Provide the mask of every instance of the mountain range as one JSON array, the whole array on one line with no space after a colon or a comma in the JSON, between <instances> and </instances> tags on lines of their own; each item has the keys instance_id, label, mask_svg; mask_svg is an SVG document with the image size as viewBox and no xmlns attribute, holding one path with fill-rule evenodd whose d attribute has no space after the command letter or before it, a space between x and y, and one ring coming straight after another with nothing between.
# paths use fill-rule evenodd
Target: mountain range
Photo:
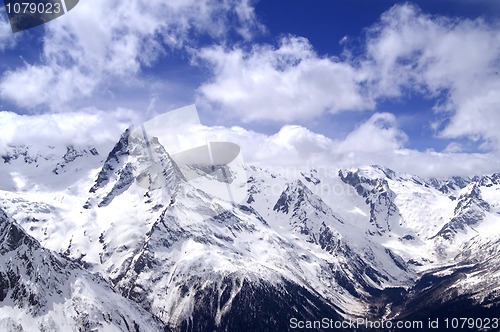
<instances>
[{"instance_id":1,"label":"mountain range","mask_svg":"<svg viewBox=\"0 0 500 332\"><path fill-rule=\"evenodd\" d=\"M287 331L324 318L337 322L364 319L368 321L423 321L459 317L499 319L500 313L500 173L470 177L425 178L397 172L377 165L348 169L325 166L313 168L266 168L238 163L226 168L221 164L208 170L202 165L192 164L178 165L156 138L138 139L127 129L109 152L90 146L11 146L0 160L0 330L5 331ZM243 201L234 201L214 194L206 185L223 188L226 182L246 193ZM197 174L205 181L205 187L199 185L185 174ZM367 324L343 330L373 330Z\"/></svg>"}]
</instances>

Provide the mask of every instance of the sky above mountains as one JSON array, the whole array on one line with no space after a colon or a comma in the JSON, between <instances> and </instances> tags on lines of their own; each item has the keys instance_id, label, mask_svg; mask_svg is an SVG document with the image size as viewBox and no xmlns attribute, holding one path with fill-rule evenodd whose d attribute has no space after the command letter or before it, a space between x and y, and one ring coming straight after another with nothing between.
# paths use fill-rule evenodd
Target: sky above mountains
<instances>
[{"instance_id":1,"label":"sky above mountains","mask_svg":"<svg viewBox=\"0 0 500 332\"><path fill-rule=\"evenodd\" d=\"M158 114L193 103L197 105L204 127L203 134L211 138L239 143L247 161L265 164L292 165L337 165L341 167L378 164L425 176L477 174L496 172L500 164L500 45L500 5L495 0L421 1L411 2L359 0L293 0L285 2L275 0L249 1L224 0L173 1L151 0L81 0L77 7L60 18L28 31L12 34L2 7L0 23L0 151L10 144L32 144L57 140L79 144L110 142L131 124L141 123Z\"/></svg>"}]
</instances>

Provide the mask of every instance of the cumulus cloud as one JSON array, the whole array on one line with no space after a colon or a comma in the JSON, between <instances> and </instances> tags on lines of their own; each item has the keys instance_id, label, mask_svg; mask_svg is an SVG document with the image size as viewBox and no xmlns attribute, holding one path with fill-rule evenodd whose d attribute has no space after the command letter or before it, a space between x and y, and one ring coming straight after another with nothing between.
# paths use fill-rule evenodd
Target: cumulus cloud
<instances>
[{"instance_id":1,"label":"cumulus cloud","mask_svg":"<svg viewBox=\"0 0 500 332\"><path fill-rule=\"evenodd\" d=\"M454 153L458 152L462 152L463 150L463 148L461 144L456 142L450 142L443 151L444 152Z\"/></svg>"},{"instance_id":2,"label":"cumulus cloud","mask_svg":"<svg viewBox=\"0 0 500 332\"><path fill-rule=\"evenodd\" d=\"M199 133L204 139L211 141L226 141L235 143L239 145L245 160L249 164L265 166L297 166L304 163L308 160L323 160L327 155L328 150L331 146L332 140L322 135L315 133L304 127L295 125L285 125L275 134L269 135L249 130L236 126L231 127L215 126L208 127L203 125Z\"/></svg>"},{"instance_id":3,"label":"cumulus cloud","mask_svg":"<svg viewBox=\"0 0 500 332\"><path fill-rule=\"evenodd\" d=\"M500 166L500 158L495 154L461 153L457 151L441 152L430 150L421 152L416 150L405 148L406 135L398 126L393 114L385 113L376 113L369 119L362 123L344 138L334 140L312 131L304 127L295 125L285 125L277 133L268 135L238 127L203 127L200 133L210 141L226 141L237 143L241 148L246 163L266 167L292 170L318 167L345 168L376 164L389 167L399 172L404 172L425 177L447 177L457 175L470 176L480 174L490 174L496 172Z\"/></svg>"},{"instance_id":4,"label":"cumulus cloud","mask_svg":"<svg viewBox=\"0 0 500 332\"><path fill-rule=\"evenodd\" d=\"M107 149L117 142L122 132L132 124L140 123L141 119L134 111L122 108L106 111L89 108L74 112L51 114L29 115L21 115L10 112L0 112L0 149L0 153L7 151L10 146L25 145L43 147L49 146L64 147L68 145L89 146L98 146Z\"/></svg>"},{"instance_id":5,"label":"cumulus cloud","mask_svg":"<svg viewBox=\"0 0 500 332\"><path fill-rule=\"evenodd\" d=\"M40 105L49 105L59 111L64 103L74 100L77 96L80 97L90 96L98 83L98 78L94 75L87 75L83 73L77 68L68 68L57 65L49 66L38 66L26 65L25 67L14 70L10 70L5 73L0 83L0 95L4 98L14 101L18 105L24 108L33 108Z\"/></svg>"},{"instance_id":6,"label":"cumulus cloud","mask_svg":"<svg viewBox=\"0 0 500 332\"><path fill-rule=\"evenodd\" d=\"M467 175L497 171L499 167L500 119L500 25L487 21L427 15L411 4L396 5L382 15L379 21L367 30L364 49L345 58L318 55L307 38L284 36L277 45L259 44L252 47L220 45L199 47L195 40L202 34L221 41L233 22L234 31L248 41L256 31L262 31L250 1L225 0L179 1L112 0L108 1L88 0L81 2L75 10L47 25L41 61L5 72L0 80L0 96L24 107L48 106L57 111L79 98L93 97L116 84L135 84L143 68L153 65L172 50L188 50L196 63L207 67L213 76L197 89L198 103L246 122L273 121L285 124L278 132L269 135L236 127L203 127L208 139L239 143L248 163L283 166L312 164L345 167L380 164L402 171L425 176ZM102 111L87 109L66 114L21 116L10 113L0 113L0 146L29 142L84 142L89 138L100 142L116 140L125 127L138 120L137 114L126 110ZM376 105L380 100L403 99L414 93L435 101L433 118L429 120L437 136L450 139L465 137L477 142L484 153L465 153L461 144L451 142L441 153L433 150L418 151L407 148L410 137L399 127L397 114L381 112ZM327 114L363 110L374 111L373 115L343 138L331 139L294 123ZM5 38L0 23L0 49L12 41ZM344 43L347 53L351 43Z\"/></svg>"},{"instance_id":7,"label":"cumulus cloud","mask_svg":"<svg viewBox=\"0 0 500 332\"><path fill-rule=\"evenodd\" d=\"M339 144L339 148L343 151L348 152L371 152L394 151L402 148L408 139L407 135L397 126L397 121L395 115L390 113L375 113L373 116L353 131Z\"/></svg>"},{"instance_id":8,"label":"cumulus cloud","mask_svg":"<svg viewBox=\"0 0 500 332\"><path fill-rule=\"evenodd\" d=\"M215 46L202 49L198 55L198 60L206 62L213 73L213 78L199 88L199 104L208 103L231 114L245 122L260 120L271 120L285 122L307 119L320 115L326 112L335 113L347 110L362 110L374 108L373 102L363 94L361 86L366 76L350 65L335 58L320 57L306 38L290 36L281 39L279 46L257 45L248 51L238 47L230 48Z\"/></svg>"},{"instance_id":9,"label":"cumulus cloud","mask_svg":"<svg viewBox=\"0 0 500 332\"><path fill-rule=\"evenodd\" d=\"M366 165L379 164L401 172L418 175L423 177L488 174L497 171L500 166L500 158L496 155L488 153L478 154L462 153L455 147L450 146L447 152L436 152L431 150L422 152L405 148L406 135L399 127L394 115L389 113L375 113L372 117L362 123L344 138L332 139L298 125L285 125L277 133L265 134L235 126L230 128L222 126L199 126L199 131L191 133L191 139L201 141L224 141L236 143L240 146L246 164L295 172L300 169L324 167L339 168L357 167ZM105 155L119 139L121 133L132 124L138 124L145 120L133 111L125 109L108 110L86 109L75 112L35 115L20 115L8 112L0 112L0 155L13 145L28 145L43 149L49 145L62 148L70 144L80 146L95 146L101 154Z\"/></svg>"},{"instance_id":10,"label":"cumulus cloud","mask_svg":"<svg viewBox=\"0 0 500 332\"><path fill-rule=\"evenodd\" d=\"M356 57L338 58L319 56L307 39L293 36L283 37L278 46L266 45L257 45L252 48L216 46L205 48L199 53L198 59L208 64L214 76L199 88L198 102L223 111L246 122L271 121L290 123L318 117L328 112L333 113L344 111L375 110L379 101L390 99L403 99L416 94L434 101L434 118L429 120L435 130L436 137L451 139L467 137L472 140L482 142L481 147L486 150L500 149L500 110L500 37L500 23L476 19L453 18L426 14L413 4L398 4L385 12L377 23L367 29L364 50Z\"/></svg>"},{"instance_id":11,"label":"cumulus cloud","mask_svg":"<svg viewBox=\"0 0 500 332\"><path fill-rule=\"evenodd\" d=\"M435 107L436 114L437 134L444 138L468 137L474 140L481 139L488 142L486 148L499 147L500 131L496 128L500 121L500 97L497 92L500 88L500 23L489 23L480 18L474 20L427 15L413 5L406 4L395 6L381 16L380 21L369 29L366 45L366 59L362 65L363 69L371 78L370 86L374 95L400 97L407 93L419 93L437 100Z\"/></svg>"},{"instance_id":12,"label":"cumulus cloud","mask_svg":"<svg viewBox=\"0 0 500 332\"><path fill-rule=\"evenodd\" d=\"M107 1L89 0L80 2L74 10L45 26L42 60L39 64L28 64L5 73L0 81L0 93L2 97L24 107L48 106L53 110L59 110L66 104L75 99L92 96L96 91L111 87L118 82L132 84L142 68L152 65L159 57L164 55L170 50L193 46L197 36L206 35L215 38L222 38L234 26L246 39L260 28L249 0L245 1L228 0L224 1L206 0L199 1L189 0L183 1L139 0L113 0Z\"/></svg>"}]
</instances>

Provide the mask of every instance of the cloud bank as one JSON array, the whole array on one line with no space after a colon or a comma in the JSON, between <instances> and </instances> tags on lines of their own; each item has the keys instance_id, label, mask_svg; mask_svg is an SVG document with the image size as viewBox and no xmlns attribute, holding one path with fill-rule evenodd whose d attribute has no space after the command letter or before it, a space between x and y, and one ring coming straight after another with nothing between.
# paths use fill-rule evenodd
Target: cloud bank
<instances>
[{"instance_id":1,"label":"cloud bank","mask_svg":"<svg viewBox=\"0 0 500 332\"><path fill-rule=\"evenodd\" d=\"M470 153L426 151L422 152L404 147L408 137L398 127L393 114L386 113L376 113L369 119L360 125L343 139L331 139L323 135L315 133L304 127L295 125L287 125L282 127L280 131L272 135L267 135L244 129L240 127L205 127L200 134L210 140L217 141L229 141L239 144L246 162L266 167L302 169L320 167L345 168L376 164L385 166L397 171L424 177L447 177L456 175L469 176L481 174L491 174L498 171L500 164L500 159L497 155L490 153Z\"/></svg>"},{"instance_id":2,"label":"cloud bank","mask_svg":"<svg viewBox=\"0 0 500 332\"><path fill-rule=\"evenodd\" d=\"M212 67L213 78L199 88L199 103L207 103L247 122L270 121L291 122L320 117L324 114L345 111L375 110L379 100L400 99L412 94L417 94L435 101L433 128L439 138L457 138L466 137L473 140L482 140L484 149L499 149L500 133L496 125L500 123L500 89L500 22L487 22L480 18L474 20L433 16L423 13L414 4L395 5L382 15L379 21L368 29L361 56L336 58L317 55L306 38L291 36L283 37L277 47L270 45L259 45L252 48L214 46L203 49L198 56Z\"/></svg>"},{"instance_id":3,"label":"cloud bank","mask_svg":"<svg viewBox=\"0 0 500 332\"><path fill-rule=\"evenodd\" d=\"M88 0L79 2L78 8L46 25L41 59L40 63L26 65L6 72L0 80L0 96L25 109L48 108L53 111L71 110L71 103L79 99L95 97L103 90L112 89L118 83L132 85L136 84L141 80L140 73L142 69L151 66L162 56L171 51L194 47L199 36L206 36L218 40L234 30L245 38L251 38L252 34L262 28L256 20L253 8L248 0L244 1L228 0L223 1L205 0L162 1L158 0ZM2 44L2 34L4 24L0 24L0 47Z\"/></svg>"},{"instance_id":4,"label":"cloud bank","mask_svg":"<svg viewBox=\"0 0 500 332\"><path fill-rule=\"evenodd\" d=\"M276 45L265 44L229 43L227 36L236 33L242 41L251 41L254 34L263 31L250 1L225 0L179 1L112 0L108 1L88 0L80 3L78 8L47 26L40 62L24 65L5 72L0 80L0 97L27 109L48 108L51 112L35 115L20 115L0 111L0 152L9 145L37 143L52 144L112 144L128 125L145 120L139 112L111 107L107 112L92 107L75 111L74 102L83 99L93 101L119 85L145 85L144 69L152 67L171 52L181 52L195 64L209 70L210 77L195 90L198 106L253 124L273 122L283 125L277 132L265 134L238 127L204 127L202 134L210 139L239 143L248 163L279 166L320 165L348 167L370 164L380 164L402 171L423 176L471 175L496 172L500 165L500 111L500 24L495 22L427 15L411 4L396 5L384 13L376 23L367 29L361 50L336 57L318 54L306 38L298 36L283 36ZM398 125L398 113L384 112L380 105L383 101L404 99L415 93L435 103L429 124L437 138L475 141L483 153L467 153L459 141L452 142L442 151L418 151L407 148L412 138ZM332 139L297 124L329 114L364 111L371 115L343 138ZM13 41L2 32L4 24L0 21L0 47L11 47ZM210 38L208 45L198 40ZM165 76L164 82L175 81Z\"/></svg>"},{"instance_id":5,"label":"cloud bank","mask_svg":"<svg viewBox=\"0 0 500 332\"><path fill-rule=\"evenodd\" d=\"M332 139L298 125L285 125L276 134L264 134L238 127L210 126L201 126L199 132L191 134L198 135L197 140L220 141L234 142L240 146L244 159L247 164L286 169L292 166L293 170L319 167L344 168L375 164L386 166L398 171L425 177L445 177L457 175L491 174L499 170L500 158L495 153L471 153L426 151L422 152L405 148L408 137L398 126L394 115L389 113L374 113L371 118L361 124L343 139ZM0 112L0 156L8 150L11 145L49 146L74 145L83 147L96 146L104 156L118 140L121 134L131 123L138 124L143 120L133 110L117 109L113 111L102 111L94 109L88 109L75 112L35 115L22 115L6 112Z\"/></svg>"},{"instance_id":6,"label":"cloud bank","mask_svg":"<svg viewBox=\"0 0 500 332\"><path fill-rule=\"evenodd\" d=\"M106 111L90 108L74 112L34 115L21 115L11 112L0 112L0 154L5 153L12 146L24 145L45 147L50 146L66 146L73 145L86 147L91 146L102 147L109 150L118 140L123 131L131 125L141 123L141 119L135 111L121 108L110 111Z\"/></svg>"}]
</instances>

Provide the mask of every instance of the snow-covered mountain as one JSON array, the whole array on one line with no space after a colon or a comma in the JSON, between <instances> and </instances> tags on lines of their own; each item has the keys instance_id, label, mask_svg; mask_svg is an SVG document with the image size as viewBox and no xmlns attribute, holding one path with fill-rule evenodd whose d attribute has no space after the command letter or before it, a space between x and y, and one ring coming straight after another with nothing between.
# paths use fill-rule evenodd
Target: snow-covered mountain
<instances>
[{"instance_id":1,"label":"snow-covered mountain","mask_svg":"<svg viewBox=\"0 0 500 332\"><path fill-rule=\"evenodd\" d=\"M5 331L83 331L97 330L118 331L160 331L164 329L156 318L134 303L120 296L100 276L95 276L69 260L40 246L39 242L31 237L0 209L0 303L0 330Z\"/></svg>"},{"instance_id":2,"label":"snow-covered mountain","mask_svg":"<svg viewBox=\"0 0 500 332\"><path fill-rule=\"evenodd\" d=\"M365 317L371 319L426 318L445 308L488 315L498 311L500 277L496 267L500 259L500 174L470 178L424 179L376 166L342 170L326 167L314 169L273 170L238 164L223 172L245 174L247 178L230 177L231 187L247 189L247 197L241 202L231 201L195 186L184 174L198 172L214 186L224 187L227 176L221 177L199 165L178 165L156 138L134 137L128 129L108 154L93 147L49 147L17 146L1 158L0 207L5 210L4 222L15 226L14 218L24 230L19 232L30 241L17 261L27 264L40 252L63 264L64 282L50 284L50 292L67 294L66 301L74 296L74 282L83 278L98 300L105 297L102 311L113 317L119 312L127 313L119 330L131 322L154 329L157 319L165 328L181 331L290 330L290 319L315 320L325 317L337 320ZM36 320L37 314L29 309L29 292L18 295L23 305L18 305L4 297L0 311L10 324L19 323L12 310L19 310ZM37 292L45 312L53 294ZM79 324L66 318L54 319L57 324ZM94 324L110 324L116 320L107 318ZM109 308L110 301L123 301Z\"/></svg>"}]
</instances>

